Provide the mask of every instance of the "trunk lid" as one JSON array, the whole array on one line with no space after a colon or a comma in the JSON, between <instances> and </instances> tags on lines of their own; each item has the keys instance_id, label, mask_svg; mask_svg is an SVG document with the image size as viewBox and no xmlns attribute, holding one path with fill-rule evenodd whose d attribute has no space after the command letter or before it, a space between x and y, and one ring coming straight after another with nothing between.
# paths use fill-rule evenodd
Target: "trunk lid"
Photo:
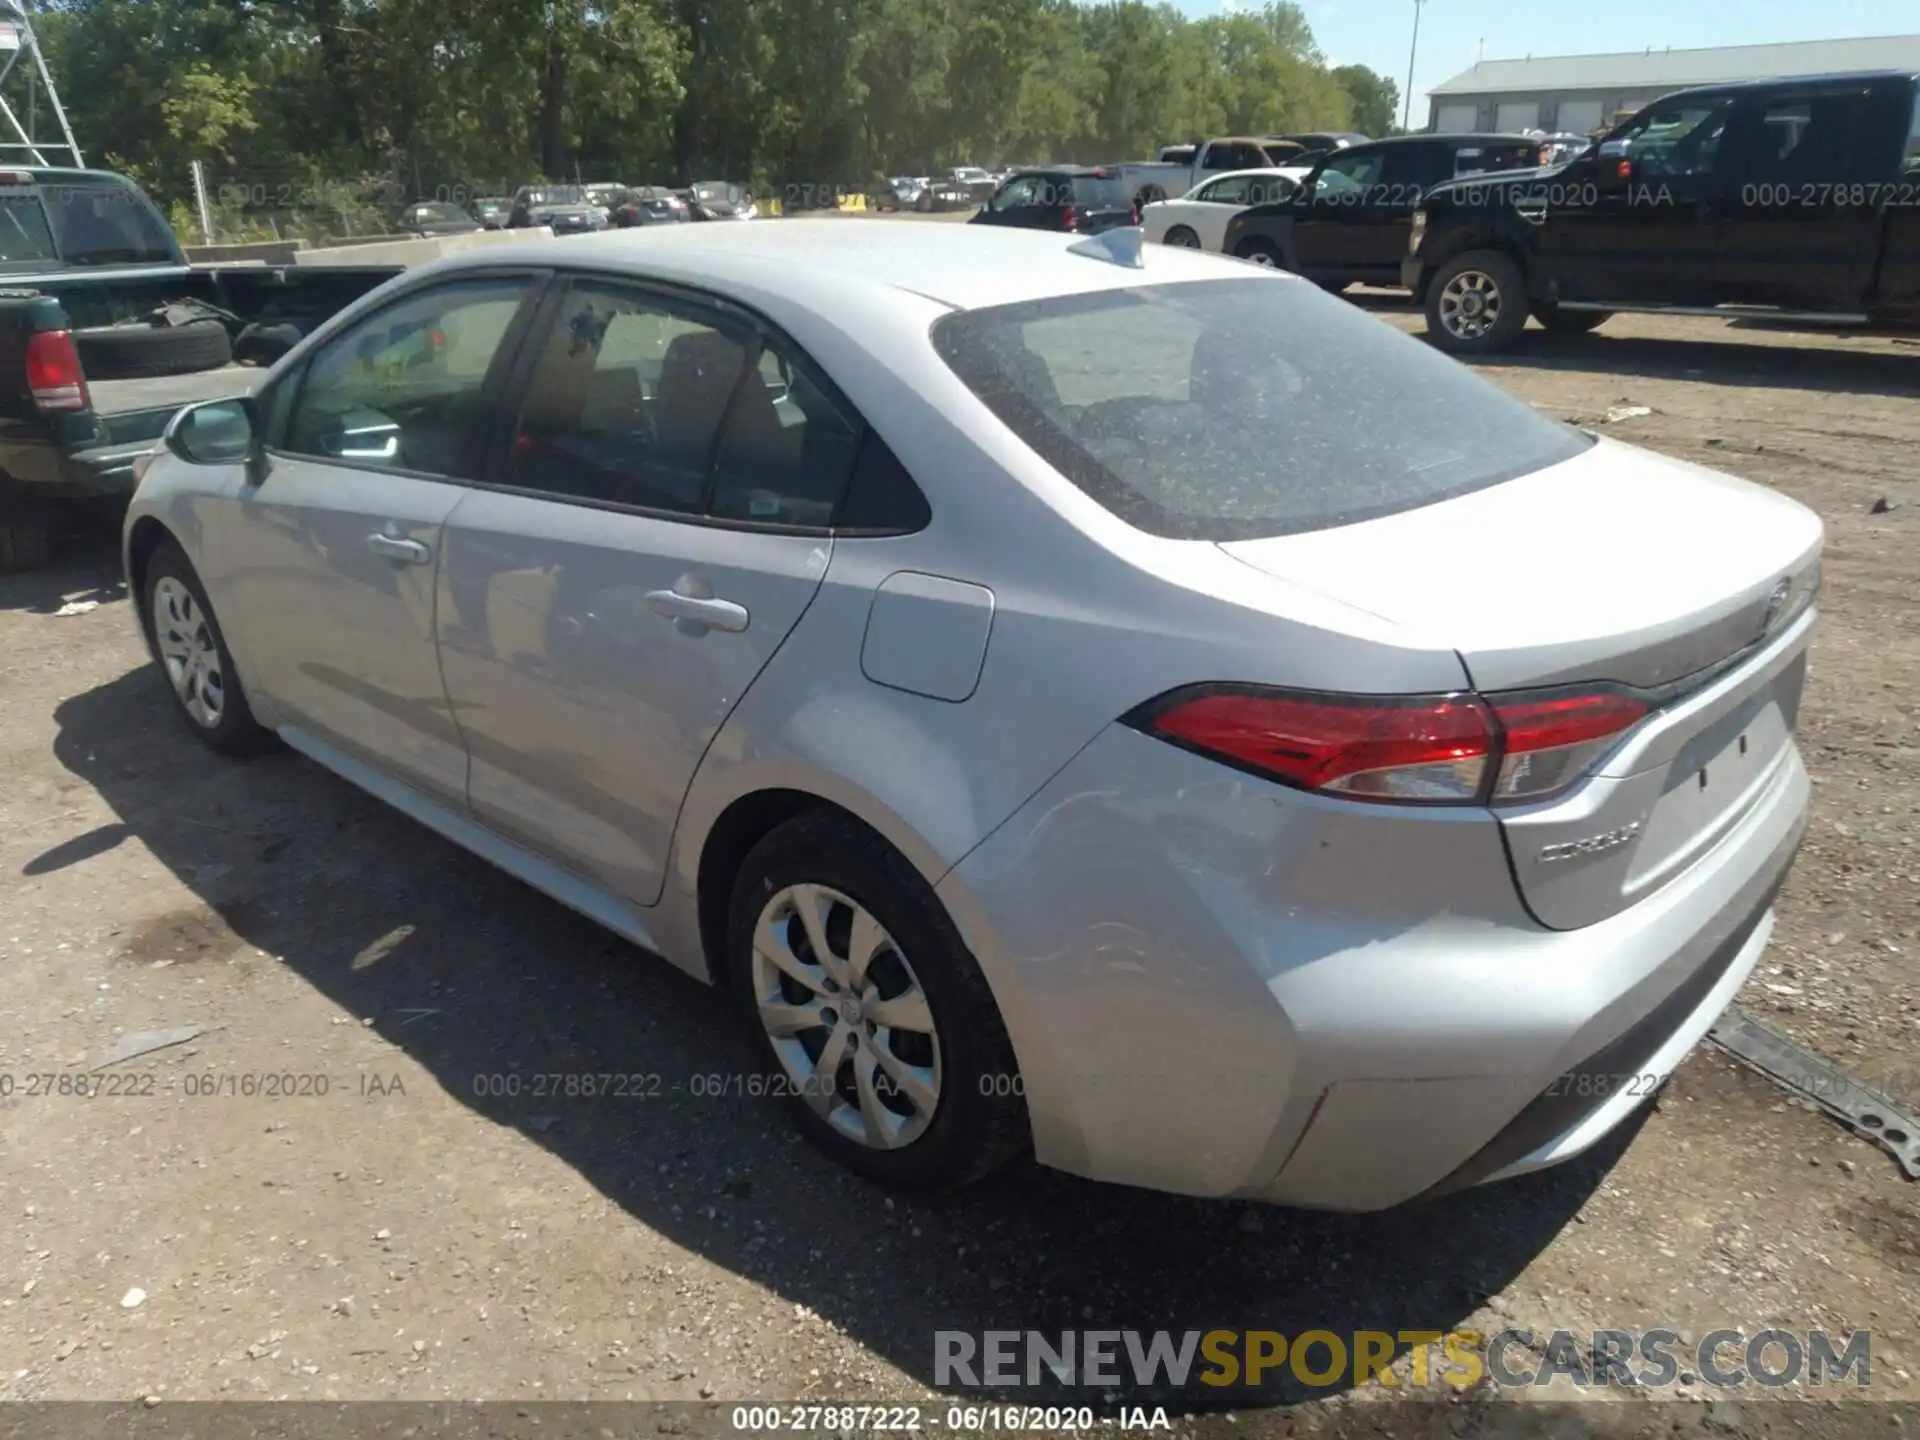
<instances>
[{"instance_id":1,"label":"trunk lid","mask_svg":"<svg viewBox=\"0 0 1920 1440\"><path fill-rule=\"evenodd\" d=\"M1556 799L1498 808L1522 893L1543 925L1568 929L1607 918L1671 878L1737 825L1789 767L1811 618L1807 611L1823 528L1813 512L1773 491L1706 469L1603 440L1566 462L1454 499L1347 527L1222 545L1236 560L1398 623L1419 644L1455 650L1481 693L1578 684L1612 684L1649 692L1656 707L1584 781Z\"/></svg>"}]
</instances>

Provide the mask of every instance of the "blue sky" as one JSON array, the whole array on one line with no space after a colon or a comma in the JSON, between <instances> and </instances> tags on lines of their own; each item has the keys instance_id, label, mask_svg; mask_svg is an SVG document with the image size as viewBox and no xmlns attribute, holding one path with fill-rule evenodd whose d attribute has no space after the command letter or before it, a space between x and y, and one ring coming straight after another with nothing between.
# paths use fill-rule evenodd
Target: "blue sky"
<instances>
[{"instance_id":1,"label":"blue sky","mask_svg":"<svg viewBox=\"0 0 1920 1440\"><path fill-rule=\"evenodd\" d=\"M1913 0L1681 0L1607 0L1597 4L1504 0L1426 0L1421 12L1414 94L1416 125L1425 115L1425 91L1472 65L1484 49L1484 58L1782 42L1920 32L1920 4ZM1389 75L1405 90L1415 0L1302 0L1320 47L1337 63L1360 63ZM1233 9L1233 0L1174 0L1185 13L1198 17Z\"/></svg>"}]
</instances>

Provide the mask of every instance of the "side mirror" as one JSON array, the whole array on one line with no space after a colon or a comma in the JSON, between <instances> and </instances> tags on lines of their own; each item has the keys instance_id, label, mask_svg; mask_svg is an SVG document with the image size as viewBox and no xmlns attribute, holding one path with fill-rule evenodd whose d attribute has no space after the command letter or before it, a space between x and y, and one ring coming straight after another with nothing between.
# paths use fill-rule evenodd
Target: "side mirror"
<instances>
[{"instance_id":1,"label":"side mirror","mask_svg":"<svg viewBox=\"0 0 1920 1440\"><path fill-rule=\"evenodd\" d=\"M1633 178L1634 165L1631 153L1631 142L1626 139L1609 139L1600 143L1597 148L1596 183L1603 187L1614 185L1624 185Z\"/></svg>"},{"instance_id":2,"label":"side mirror","mask_svg":"<svg viewBox=\"0 0 1920 1440\"><path fill-rule=\"evenodd\" d=\"M164 435L165 446L179 458L196 465L234 464L253 461L259 452L259 438L253 401L250 396L205 402L185 408L172 419Z\"/></svg>"}]
</instances>

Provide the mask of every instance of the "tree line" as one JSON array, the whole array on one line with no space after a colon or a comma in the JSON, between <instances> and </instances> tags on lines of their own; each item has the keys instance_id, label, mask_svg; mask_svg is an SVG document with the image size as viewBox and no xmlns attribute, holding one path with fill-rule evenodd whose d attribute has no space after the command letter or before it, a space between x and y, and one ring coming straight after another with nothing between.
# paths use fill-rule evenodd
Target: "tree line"
<instances>
[{"instance_id":1,"label":"tree line","mask_svg":"<svg viewBox=\"0 0 1920 1440\"><path fill-rule=\"evenodd\" d=\"M1142 0L322 0L39 0L33 19L87 161L129 171L181 216L192 199L191 161L204 162L228 228L272 214L368 212L413 199L498 193L542 178L678 184L724 178L775 194L798 187L863 187L879 176L954 166L1148 159L1158 146L1209 135L1340 129L1389 134L1399 99L1394 82L1360 66L1328 66L1300 7L1289 0L1197 20Z\"/></svg>"}]
</instances>

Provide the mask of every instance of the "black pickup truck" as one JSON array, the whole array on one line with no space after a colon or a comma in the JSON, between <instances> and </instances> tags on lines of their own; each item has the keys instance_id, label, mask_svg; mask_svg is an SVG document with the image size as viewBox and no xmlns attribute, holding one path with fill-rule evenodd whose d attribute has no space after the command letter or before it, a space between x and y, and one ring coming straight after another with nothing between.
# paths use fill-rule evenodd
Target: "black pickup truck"
<instances>
[{"instance_id":1,"label":"black pickup truck","mask_svg":"<svg viewBox=\"0 0 1920 1440\"><path fill-rule=\"evenodd\" d=\"M262 360L403 269L397 265L342 266L190 265L166 221L139 188L120 175L102 171L0 168L0 571L46 564L67 503L123 499L135 488L134 462L154 449L170 417L187 403L245 393L264 371L234 361L236 338Z\"/></svg>"},{"instance_id":2,"label":"black pickup truck","mask_svg":"<svg viewBox=\"0 0 1920 1440\"><path fill-rule=\"evenodd\" d=\"M1689 89L1652 103L1562 167L1442 183L1424 194L1401 270L1402 281L1424 308L1430 337L1442 350L1465 355L1492 353L1512 345L1532 314L1550 333L1590 331L1615 311L1757 315L1894 329L1920 324L1920 106L1911 72L1864 72Z\"/></svg>"}]
</instances>

